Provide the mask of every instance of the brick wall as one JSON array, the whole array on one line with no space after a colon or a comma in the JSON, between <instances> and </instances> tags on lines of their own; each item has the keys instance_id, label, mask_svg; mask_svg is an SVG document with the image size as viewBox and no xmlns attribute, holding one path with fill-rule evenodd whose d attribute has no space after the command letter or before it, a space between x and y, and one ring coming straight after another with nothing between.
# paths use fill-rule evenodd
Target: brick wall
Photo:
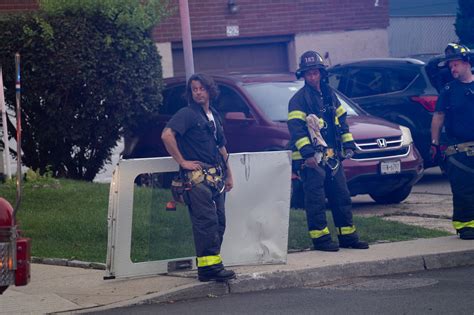
<instances>
[{"instance_id":1,"label":"brick wall","mask_svg":"<svg viewBox=\"0 0 474 315\"><path fill-rule=\"evenodd\" d=\"M38 8L37 1L38 0L0 0L0 13L5 12L10 12L27 10L36 9Z\"/></svg>"},{"instance_id":2,"label":"brick wall","mask_svg":"<svg viewBox=\"0 0 474 315\"><path fill-rule=\"evenodd\" d=\"M188 0L193 40L208 39L219 39L226 38L226 25L239 25L240 37L250 37L293 34L297 33L352 30L382 28L387 28L389 24L388 11L388 0L234 0L239 7L238 13L234 14L229 13L226 0ZM153 35L157 42L179 41L181 37L180 19L178 5L179 0L172 0L172 6L175 10L173 15L169 17L162 23L155 28Z\"/></svg>"}]
</instances>

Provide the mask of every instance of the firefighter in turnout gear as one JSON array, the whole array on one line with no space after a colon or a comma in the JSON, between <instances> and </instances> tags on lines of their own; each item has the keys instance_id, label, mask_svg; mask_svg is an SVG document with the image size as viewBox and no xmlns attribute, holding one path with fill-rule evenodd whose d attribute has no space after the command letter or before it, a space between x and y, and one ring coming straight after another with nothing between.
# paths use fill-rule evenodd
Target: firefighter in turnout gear
<instances>
[{"instance_id":1,"label":"firefighter in turnout gear","mask_svg":"<svg viewBox=\"0 0 474 315\"><path fill-rule=\"evenodd\" d=\"M354 156L355 144L346 121L347 112L339 102L334 92L325 81L327 74L323 60L319 54L313 51L307 51L301 56L299 67L296 73L297 78L304 78L306 84L289 100L289 107L288 126L291 138L290 143L292 151L293 171L299 174L302 181L305 197L305 207L309 232L315 250L330 251L338 251L340 247L345 248L368 249L368 243L360 241L353 222L351 200L341 160ZM334 221L338 234L339 245L332 240L327 224L325 211L326 197L328 198ZM316 131L309 126L310 118L318 117L319 125Z\"/></svg>"},{"instance_id":2,"label":"firefighter in turnout gear","mask_svg":"<svg viewBox=\"0 0 474 315\"><path fill-rule=\"evenodd\" d=\"M218 97L217 87L214 82L209 76L202 74L194 74L189 78L186 89L186 93L189 105L176 113L167 124L162 134L162 139L167 150L180 166L180 173L187 188L184 192L183 198L187 205L191 219L197 260L198 274L199 281L224 281L235 278L235 273L224 268L220 254L221 246L226 225L225 212L225 191L230 191L233 186L232 174L228 164L228 155L225 145L226 141L224 136L222 124L218 114L210 104Z\"/></svg>"},{"instance_id":3,"label":"firefighter in turnout gear","mask_svg":"<svg viewBox=\"0 0 474 315\"><path fill-rule=\"evenodd\" d=\"M452 76L455 80L447 84L441 92L435 108L435 112L432 119L431 132L432 141L431 152L434 161L441 159L440 144L440 133L444 125L447 138L447 148L444 152L447 173L453 194L453 225L461 239L474 239L474 108L474 78L471 67L474 62L474 54L465 46L458 44L450 43L445 50L445 63L449 68Z\"/></svg>"}]
</instances>

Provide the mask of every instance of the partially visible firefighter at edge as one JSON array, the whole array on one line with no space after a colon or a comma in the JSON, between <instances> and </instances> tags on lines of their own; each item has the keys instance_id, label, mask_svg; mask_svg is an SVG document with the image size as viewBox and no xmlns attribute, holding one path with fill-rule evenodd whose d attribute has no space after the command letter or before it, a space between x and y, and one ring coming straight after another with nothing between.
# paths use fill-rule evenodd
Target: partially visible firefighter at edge
<instances>
[{"instance_id":1,"label":"partially visible firefighter at edge","mask_svg":"<svg viewBox=\"0 0 474 315\"><path fill-rule=\"evenodd\" d=\"M454 80L446 85L441 92L435 108L435 112L432 119L431 132L432 140L431 153L433 161L440 161L444 155L447 174L449 179L453 196L453 226L461 239L474 239L474 78L471 68L474 63L474 54L464 45L450 43L445 50L445 57L444 64L448 66ZM440 148L440 133L444 125L447 138L447 148L442 155Z\"/></svg>"},{"instance_id":2,"label":"partially visible firefighter at edge","mask_svg":"<svg viewBox=\"0 0 474 315\"><path fill-rule=\"evenodd\" d=\"M180 166L180 172L187 187L183 193L184 200L187 205L191 219L197 260L198 276L199 281L225 281L235 278L235 273L224 268L220 253L226 224L225 213L225 193L231 190L233 186L232 174L228 162L228 153L225 147L226 142L221 121L218 113L212 106L212 102L216 100L219 92L212 78L204 74L194 74L188 80L186 90L188 106L178 111L168 123L162 133L162 139L168 152Z\"/></svg>"},{"instance_id":3,"label":"partially visible firefighter at edge","mask_svg":"<svg viewBox=\"0 0 474 315\"><path fill-rule=\"evenodd\" d=\"M307 221L310 236L315 250L326 251L338 251L340 247L344 248L363 249L369 248L368 243L360 240L353 221L351 200L341 160L354 156L355 144L346 121L347 112L341 105L332 89L326 82L327 74L323 59L316 51L307 51L301 56L299 68L296 72L297 79L304 78L306 84L289 100L289 108L288 125L291 137L290 143L293 161L292 165L293 171L300 176L304 190ZM326 198L327 196L337 230L339 243L332 241L326 218Z\"/></svg>"}]
</instances>

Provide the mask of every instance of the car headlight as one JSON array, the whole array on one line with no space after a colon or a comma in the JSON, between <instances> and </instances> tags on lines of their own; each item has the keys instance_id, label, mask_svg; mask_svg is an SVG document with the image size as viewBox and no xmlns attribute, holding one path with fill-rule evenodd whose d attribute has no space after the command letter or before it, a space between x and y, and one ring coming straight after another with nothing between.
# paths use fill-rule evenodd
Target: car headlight
<instances>
[{"instance_id":1,"label":"car headlight","mask_svg":"<svg viewBox=\"0 0 474 315\"><path fill-rule=\"evenodd\" d=\"M402 133L402 146L407 146L413 143L413 141L411 133L409 128L403 126L399 126L400 129Z\"/></svg>"}]
</instances>

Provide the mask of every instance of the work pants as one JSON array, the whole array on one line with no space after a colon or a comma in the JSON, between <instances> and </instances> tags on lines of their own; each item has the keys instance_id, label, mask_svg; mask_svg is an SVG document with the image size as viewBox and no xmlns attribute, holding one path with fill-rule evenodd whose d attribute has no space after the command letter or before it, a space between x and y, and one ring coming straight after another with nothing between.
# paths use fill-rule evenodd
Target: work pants
<instances>
[{"instance_id":1,"label":"work pants","mask_svg":"<svg viewBox=\"0 0 474 315\"><path fill-rule=\"evenodd\" d=\"M334 221L335 226L337 227L339 240L347 243L351 243L358 240L358 236L353 225L351 197L347 185L343 167L340 165L335 173L327 167L321 166L314 168L306 167L299 172L302 180L305 198L305 205L308 228L311 237L314 243L322 243L330 241L331 239L327 225L326 212L326 197L327 197Z\"/></svg>"},{"instance_id":2,"label":"work pants","mask_svg":"<svg viewBox=\"0 0 474 315\"><path fill-rule=\"evenodd\" d=\"M213 188L211 188L204 183L201 183L194 186L188 191L185 192L186 201L188 208L192 224L193 234L199 272L216 272L224 268L220 256L220 251L226 226L225 211L225 193L220 194Z\"/></svg>"},{"instance_id":3,"label":"work pants","mask_svg":"<svg viewBox=\"0 0 474 315\"><path fill-rule=\"evenodd\" d=\"M447 174L450 181L453 198L453 225L458 234L468 230L474 230L474 156L467 156L465 152L461 152L447 157Z\"/></svg>"}]
</instances>

